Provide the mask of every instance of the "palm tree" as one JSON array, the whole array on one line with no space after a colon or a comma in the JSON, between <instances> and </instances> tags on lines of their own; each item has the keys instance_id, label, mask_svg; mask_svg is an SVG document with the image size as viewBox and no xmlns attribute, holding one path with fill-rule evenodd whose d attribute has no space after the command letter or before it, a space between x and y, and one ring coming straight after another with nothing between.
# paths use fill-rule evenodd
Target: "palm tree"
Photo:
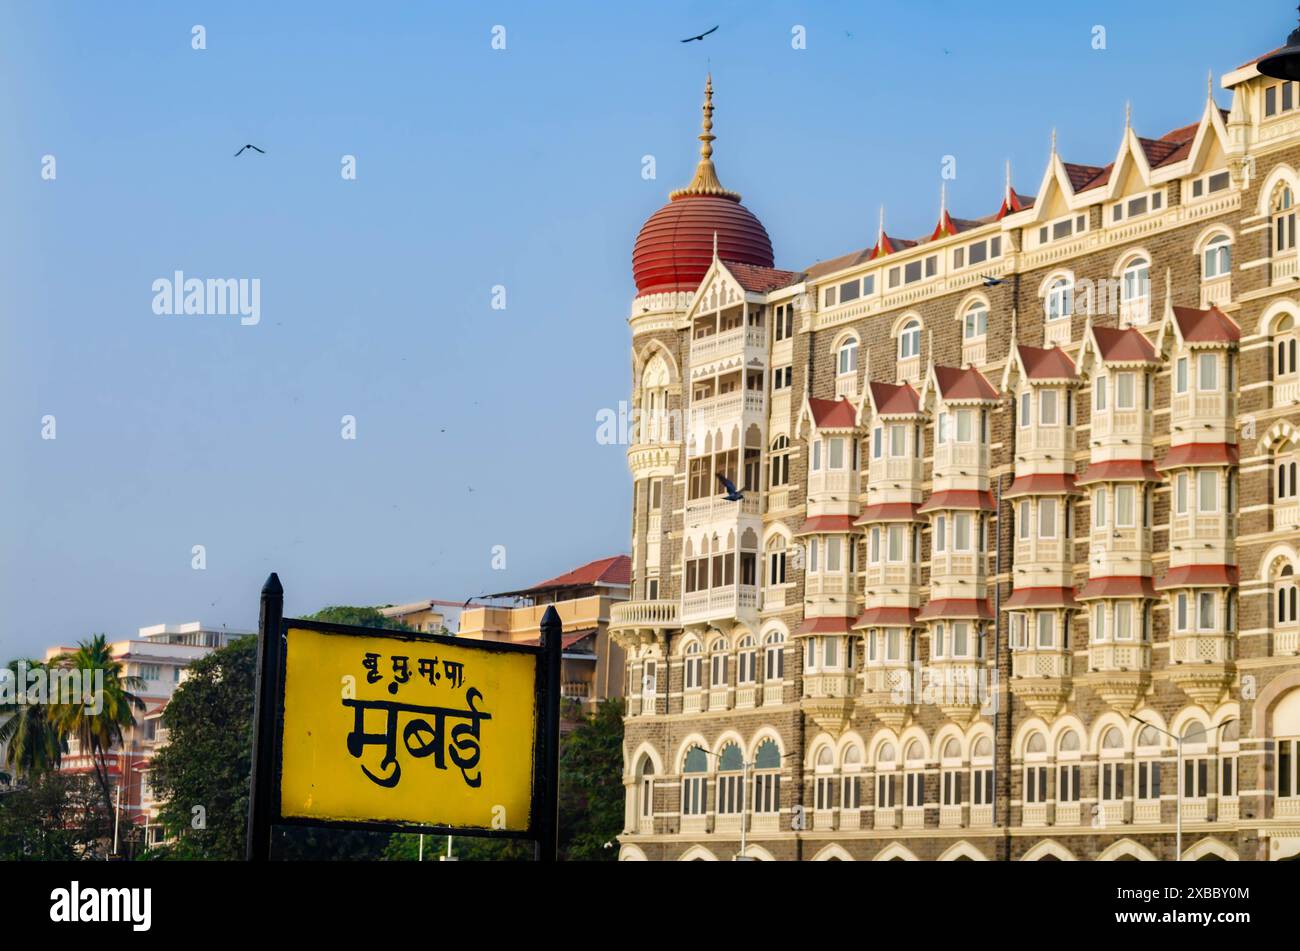
<instances>
[{"instance_id":1,"label":"palm tree","mask_svg":"<svg viewBox=\"0 0 1300 951\"><path fill-rule=\"evenodd\" d=\"M5 748L4 764L13 778L21 776L35 777L58 768L62 754L67 750L66 737L53 716L53 708L46 703L19 702L16 689L14 699L8 702L0 702L0 746ZM7 666L16 685L21 674L20 663L28 671L37 670L44 671L46 665L36 660L13 660Z\"/></svg>"},{"instance_id":2,"label":"palm tree","mask_svg":"<svg viewBox=\"0 0 1300 951\"><path fill-rule=\"evenodd\" d=\"M102 671L102 699L96 714L74 698L69 702L60 703L55 709L55 717L59 725L66 733L77 737L82 749L90 752L96 778L106 807L111 814L113 805L109 782L107 758L114 746L122 743L125 730L136 725L133 710L145 710L145 703L131 691L143 689L143 678L125 675L123 664L112 655L105 636L97 633L88 641L81 641L75 651L54 658L50 665L80 670L83 681L93 683L96 671Z\"/></svg>"}]
</instances>

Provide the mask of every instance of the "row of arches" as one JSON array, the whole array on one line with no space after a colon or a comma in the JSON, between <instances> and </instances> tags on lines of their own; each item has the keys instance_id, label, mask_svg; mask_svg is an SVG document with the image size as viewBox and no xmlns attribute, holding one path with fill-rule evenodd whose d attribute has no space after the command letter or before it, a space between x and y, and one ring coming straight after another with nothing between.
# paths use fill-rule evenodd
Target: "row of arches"
<instances>
[{"instance_id":1,"label":"row of arches","mask_svg":"<svg viewBox=\"0 0 1300 951\"><path fill-rule=\"evenodd\" d=\"M1181 859L1185 861L1238 861L1237 851L1216 837L1205 837L1185 850ZM1159 861L1158 857L1146 846L1130 838L1122 838L1110 844L1096 856L1096 861ZM1051 838L1038 841L1020 857L1020 861L1077 861L1078 857L1068 848ZM937 857L937 861L988 861L992 858L974 844L961 840L949 846ZM905 845L894 841L872 856L872 861L920 861L919 857ZM851 852L840 843L830 843L822 847L812 855L811 861L856 861ZM689 847L678 857L677 861L709 861L730 860L730 855L720 856L705 846L696 844ZM641 847L633 844L624 844L620 853L620 861L646 861L647 857ZM761 845L748 844L745 852L750 858L762 861L776 861L775 855Z\"/></svg>"}]
</instances>

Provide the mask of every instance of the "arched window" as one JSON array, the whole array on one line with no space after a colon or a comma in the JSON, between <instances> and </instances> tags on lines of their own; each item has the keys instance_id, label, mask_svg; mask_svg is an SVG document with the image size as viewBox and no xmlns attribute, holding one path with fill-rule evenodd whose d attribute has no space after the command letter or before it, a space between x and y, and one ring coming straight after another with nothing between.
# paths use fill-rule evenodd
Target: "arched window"
<instances>
[{"instance_id":1,"label":"arched window","mask_svg":"<svg viewBox=\"0 0 1300 951\"><path fill-rule=\"evenodd\" d=\"M1296 250L1296 217L1293 194L1291 188L1281 183L1275 190L1272 203L1273 245L1274 255Z\"/></svg>"},{"instance_id":2,"label":"arched window","mask_svg":"<svg viewBox=\"0 0 1300 951\"><path fill-rule=\"evenodd\" d=\"M992 762L993 750L991 740L986 736L980 736L974 743L971 756L972 778L972 805L979 807L991 807L993 803L993 767ZM991 822L991 812L987 818Z\"/></svg>"},{"instance_id":3,"label":"arched window","mask_svg":"<svg viewBox=\"0 0 1300 951\"><path fill-rule=\"evenodd\" d=\"M941 764L942 768L940 788L940 801L942 806L959 807L963 802L963 775L960 744L956 738L950 737L944 744L941 756Z\"/></svg>"},{"instance_id":4,"label":"arched window","mask_svg":"<svg viewBox=\"0 0 1300 951\"><path fill-rule=\"evenodd\" d=\"M963 339L968 342L982 339L986 336L988 311L985 305L979 301L969 306L965 313L963 321Z\"/></svg>"},{"instance_id":5,"label":"arched window","mask_svg":"<svg viewBox=\"0 0 1300 951\"><path fill-rule=\"evenodd\" d=\"M916 320L911 320L903 328L899 337L898 352L900 360L920 356L921 323Z\"/></svg>"},{"instance_id":6,"label":"arched window","mask_svg":"<svg viewBox=\"0 0 1300 951\"><path fill-rule=\"evenodd\" d=\"M1121 275L1121 306L1124 316L1132 323L1145 323L1149 313L1149 261L1143 257L1137 257L1126 265Z\"/></svg>"},{"instance_id":7,"label":"arched window","mask_svg":"<svg viewBox=\"0 0 1300 951\"><path fill-rule=\"evenodd\" d=\"M790 441L787 436L781 435L774 440L771 447L770 474L769 486L774 489L788 485L789 480Z\"/></svg>"},{"instance_id":8,"label":"arched window","mask_svg":"<svg viewBox=\"0 0 1300 951\"><path fill-rule=\"evenodd\" d=\"M728 681L728 662L725 640L717 637L710 646L710 667L711 671L710 684L712 688L726 688Z\"/></svg>"},{"instance_id":9,"label":"arched window","mask_svg":"<svg viewBox=\"0 0 1300 951\"><path fill-rule=\"evenodd\" d=\"M1272 709L1271 717L1272 733L1275 738L1274 771L1276 778L1276 792L1278 800L1294 800L1300 797L1300 689L1292 689L1278 700ZM1275 807L1279 812L1284 810L1289 814L1294 814L1296 803L1292 801Z\"/></svg>"},{"instance_id":10,"label":"arched window","mask_svg":"<svg viewBox=\"0 0 1300 951\"><path fill-rule=\"evenodd\" d=\"M1080 802L1080 791L1081 767L1079 762L1081 755L1081 741L1078 733L1071 729L1062 734L1058 742L1058 777L1056 798L1058 802Z\"/></svg>"},{"instance_id":11,"label":"arched window","mask_svg":"<svg viewBox=\"0 0 1300 951\"><path fill-rule=\"evenodd\" d=\"M840 345L837 356L837 373L841 376L850 375L856 372L858 364L858 340L854 337L849 337Z\"/></svg>"},{"instance_id":12,"label":"arched window","mask_svg":"<svg viewBox=\"0 0 1300 951\"><path fill-rule=\"evenodd\" d=\"M702 665L701 646L698 641L693 641L686 646L684 653L684 685L686 690L699 690L702 685Z\"/></svg>"},{"instance_id":13,"label":"arched window","mask_svg":"<svg viewBox=\"0 0 1300 951\"><path fill-rule=\"evenodd\" d=\"M767 575L767 585L773 587L787 584L787 560L786 541L783 535L775 535L769 542L767 557L768 566Z\"/></svg>"},{"instance_id":14,"label":"arched window","mask_svg":"<svg viewBox=\"0 0 1300 951\"><path fill-rule=\"evenodd\" d=\"M1072 280L1062 277L1054 281L1048 289L1045 299L1045 311L1046 319L1050 321L1068 319L1074 314L1074 284Z\"/></svg>"},{"instance_id":15,"label":"arched window","mask_svg":"<svg viewBox=\"0 0 1300 951\"><path fill-rule=\"evenodd\" d=\"M756 679L756 654L754 638L750 635L746 634L741 640L738 646L738 684L753 684Z\"/></svg>"},{"instance_id":16,"label":"arched window","mask_svg":"<svg viewBox=\"0 0 1300 951\"><path fill-rule=\"evenodd\" d=\"M1124 737L1118 728L1110 727L1103 736L1101 744L1100 783L1100 797L1103 801L1114 802L1124 800Z\"/></svg>"},{"instance_id":17,"label":"arched window","mask_svg":"<svg viewBox=\"0 0 1300 951\"><path fill-rule=\"evenodd\" d=\"M856 746L851 745L846 748L843 755L841 770L841 808L851 810L859 809L861 805L861 781L862 757L861 750Z\"/></svg>"},{"instance_id":18,"label":"arched window","mask_svg":"<svg viewBox=\"0 0 1300 951\"><path fill-rule=\"evenodd\" d=\"M743 757L739 747L734 743L728 743L723 749L719 759L717 783L717 814L722 815L738 814L741 810L741 797L744 763Z\"/></svg>"},{"instance_id":19,"label":"arched window","mask_svg":"<svg viewBox=\"0 0 1300 951\"><path fill-rule=\"evenodd\" d=\"M1300 621L1300 616L1297 612L1297 587L1293 568L1288 564L1282 566L1277 575L1274 584L1275 623L1281 625L1292 625Z\"/></svg>"},{"instance_id":20,"label":"arched window","mask_svg":"<svg viewBox=\"0 0 1300 951\"><path fill-rule=\"evenodd\" d=\"M1275 472L1275 499L1279 502L1287 502L1294 501L1298 496L1297 481L1297 462L1293 455L1276 457Z\"/></svg>"},{"instance_id":21,"label":"arched window","mask_svg":"<svg viewBox=\"0 0 1300 951\"><path fill-rule=\"evenodd\" d=\"M1220 234L1211 239L1205 247L1202 256L1202 280L1210 280L1227 276L1231 273L1231 238L1225 234Z\"/></svg>"},{"instance_id":22,"label":"arched window","mask_svg":"<svg viewBox=\"0 0 1300 951\"><path fill-rule=\"evenodd\" d=\"M906 748L904 757L905 773L904 777L905 807L919 809L924 807L925 803L924 778L924 767L925 761L923 749L919 741L913 740Z\"/></svg>"},{"instance_id":23,"label":"arched window","mask_svg":"<svg viewBox=\"0 0 1300 951\"><path fill-rule=\"evenodd\" d=\"M896 804L896 781L895 772L897 765L895 748L892 743L886 742L879 747L875 758L876 776L876 794L875 805L877 809L895 808Z\"/></svg>"},{"instance_id":24,"label":"arched window","mask_svg":"<svg viewBox=\"0 0 1300 951\"><path fill-rule=\"evenodd\" d=\"M1295 319L1289 314L1284 314L1278 319L1273 332L1275 356L1273 371L1275 378L1295 376L1297 369L1297 336Z\"/></svg>"},{"instance_id":25,"label":"arched window","mask_svg":"<svg viewBox=\"0 0 1300 951\"><path fill-rule=\"evenodd\" d=\"M776 743L770 738L762 741L756 752L754 767L754 780L753 813L758 814L777 814L780 809L780 773L782 758Z\"/></svg>"},{"instance_id":26,"label":"arched window","mask_svg":"<svg viewBox=\"0 0 1300 951\"><path fill-rule=\"evenodd\" d=\"M833 755L830 745L824 745L817 753L814 766L814 805L816 810L821 811L831 810L834 806L833 796L835 783Z\"/></svg>"},{"instance_id":27,"label":"arched window","mask_svg":"<svg viewBox=\"0 0 1300 951\"><path fill-rule=\"evenodd\" d=\"M1204 724L1194 721L1186 725L1183 732L1183 796L1189 799L1204 799L1208 795L1211 772L1211 760L1208 749L1208 736Z\"/></svg>"},{"instance_id":28,"label":"arched window","mask_svg":"<svg viewBox=\"0 0 1300 951\"><path fill-rule=\"evenodd\" d=\"M704 815L707 810L707 792L706 785L708 766L708 757L704 750L694 747L687 752L683 766L682 791L682 814L695 816Z\"/></svg>"},{"instance_id":29,"label":"arched window","mask_svg":"<svg viewBox=\"0 0 1300 951\"><path fill-rule=\"evenodd\" d=\"M638 791L639 805L638 814L643 819L652 819L654 811L654 772L653 763L649 757L645 755L642 759L638 773Z\"/></svg>"},{"instance_id":30,"label":"arched window","mask_svg":"<svg viewBox=\"0 0 1300 951\"><path fill-rule=\"evenodd\" d=\"M768 634L765 640L765 657L764 678L766 682L773 683L783 681L784 675L785 637L781 632L775 631Z\"/></svg>"},{"instance_id":31,"label":"arched window","mask_svg":"<svg viewBox=\"0 0 1300 951\"><path fill-rule=\"evenodd\" d=\"M667 362L661 354L655 354L646 365L642 372L641 409L642 440L647 442L671 441L678 438L671 425L671 417L668 411L668 391L671 380L671 372Z\"/></svg>"}]
</instances>

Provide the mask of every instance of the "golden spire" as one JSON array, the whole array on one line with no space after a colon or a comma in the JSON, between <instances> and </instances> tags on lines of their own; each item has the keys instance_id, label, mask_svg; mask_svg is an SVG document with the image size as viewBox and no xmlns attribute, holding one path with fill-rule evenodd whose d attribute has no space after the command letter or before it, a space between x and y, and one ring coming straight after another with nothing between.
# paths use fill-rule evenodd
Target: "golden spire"
<instances>
[{"instance_id":1,"label":"golden spire","mask_svg":"<svg viewBox=\"0 0 1300 951\"><path fill-rule=\"evenodd\" d=\"M703 108L702 131L698 137L701 142L700 157L693 179L687 187L670 193L670 200L692 195L707 195L740 200L740 194L724 189L720 184L712 160L712 142L717 137L712 134L712 117L713 113L711 73L707 76Z\"/></svg>"}]
</instances>

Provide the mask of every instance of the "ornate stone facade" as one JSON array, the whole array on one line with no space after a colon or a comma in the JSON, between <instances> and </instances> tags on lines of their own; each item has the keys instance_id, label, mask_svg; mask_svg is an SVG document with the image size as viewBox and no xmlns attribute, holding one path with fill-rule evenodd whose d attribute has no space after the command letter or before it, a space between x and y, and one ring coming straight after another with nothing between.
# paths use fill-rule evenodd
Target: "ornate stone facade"
<instances>
[{"instance_id":1,"label":"ornate stone facade","mask_svg":"<svg viewBox=\"0 0 1300 951\"><path fill-rule=\"evenodd\" d=\"M1053 153L1032 197L1005 185L997 213L969 221L941 212L933 234L911 242L880 230L874 246L797 272L752 264L763 248L741 244L739 262L716 250L695 290L680 291L681 261L666 260L672 286L641 282L631 310L636 434L627 456L634 480L633 590L610 624L628 659L623 859L734 858L787 859L1019 859L1174 858L1180 798L1183 856L1266 860L1300 852L1300 622L1295 605L1300 546L1300 367L1300 271L1293 200L1300 187L1300 88L1263 77L1251 63L1224 77L1230 112L1206 95L1198 120L1155 139L1127 127L1111 165L1079 166ZM727 500L720 475L740 488L743 500Z\"/></svg>"}]
</instances>

